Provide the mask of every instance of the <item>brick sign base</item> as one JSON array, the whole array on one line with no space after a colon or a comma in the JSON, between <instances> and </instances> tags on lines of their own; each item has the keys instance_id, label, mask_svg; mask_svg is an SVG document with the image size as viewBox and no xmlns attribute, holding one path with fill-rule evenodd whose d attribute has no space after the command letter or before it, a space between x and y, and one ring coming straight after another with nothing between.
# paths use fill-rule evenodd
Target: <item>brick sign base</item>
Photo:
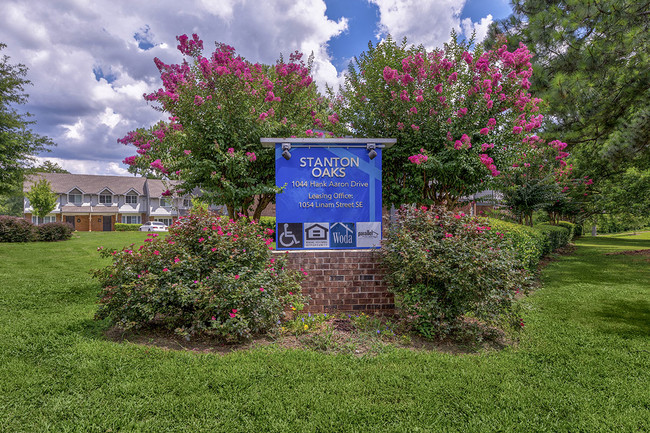
<instances>
[{"instance_id":1,"label":"brick sign base","mask_svg":"<svg viewBox=\"0 0 650 433\"><path fill-rule=\"evenodd\" d=\"M311 299L303 312L317 313L342 311L367 312L390 314L394 312L394 296L388 292L387 285L384 279L385 271L380 264L378 251L374 250L301 250L288 252L278 251L273 254L287 254L289 267L293 269L304 269L308 274L303 281L302 286L303 294L308 295Z\"/></svg>"}]
</instances>

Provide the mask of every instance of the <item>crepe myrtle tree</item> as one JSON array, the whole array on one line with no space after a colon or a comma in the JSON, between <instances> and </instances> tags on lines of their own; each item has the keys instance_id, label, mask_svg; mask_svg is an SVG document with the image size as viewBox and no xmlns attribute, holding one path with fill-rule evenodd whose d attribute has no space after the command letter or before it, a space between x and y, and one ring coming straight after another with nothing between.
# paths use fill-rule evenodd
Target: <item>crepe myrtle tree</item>
<instances>
[{"instance_id":1,"label":"crepe myrtle tree","mask_svg":"<svg viewBox=\"0 0 650 433\"><path fill-rule=\"evenodd\" d=\"M279 189L275 186L273 150L260 148L260 137L284 137L313 134L312 129L321 123L318 113L327 107L319 95L310 73L312 59L304 62L300 52L292 52L287 63L282 57L273 65L254 64L237 55L233 47L216 42L214 52L207 57L203 56L203 43L195 33L191 38L185 35L177 37L179 51L186 57L182 64L166 64L157 58L153 60L159 69L163 87L143 97L155 104L155 108L170 115L167 121L161 122L148 129L140 129L130 132L118 142L137 147L137 155L128 157L124 161L133 173L151 173L181 182L174 188L181 194L199 188L202 192L202 199L209 203L226 206L231 217L245 216L259 219L263 209L274 200Z\"/></svg>"},{"instance_id":2,"label":"crepe myrtle tree","mask_svg":"<svg viewBox=\"0 0 650 433\"><path fill-rule=\"evenodd\" d=\"M530 60L532 55L524 44L510 52L502 42L492 50L484 51L478 46L471 52L472 40L459 42L453 32L450 41L441 49L430 51L421 46L408 46L405 38L400 45L390 37L375 46L369 44L368 49L351 63L343 86L336 95L330 90L334 110L353 135L373 137L397 137L397 144L383 153L383 202L397 206L405 203L432 204L455 207L460 198L487 188L491 180L528 147L522 140L540 126L543 117L540 113L541 100L528 93L532 71Z\"/></svg>"}]
</instances>

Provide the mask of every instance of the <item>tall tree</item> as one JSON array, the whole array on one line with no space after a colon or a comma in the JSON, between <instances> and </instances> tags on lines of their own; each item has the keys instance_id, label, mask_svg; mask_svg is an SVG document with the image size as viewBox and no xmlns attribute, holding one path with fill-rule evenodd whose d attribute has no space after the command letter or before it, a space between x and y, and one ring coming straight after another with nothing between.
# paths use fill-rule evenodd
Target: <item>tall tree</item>
<instances>
[{"instance_id":1,"label":"tall tree","mask_svg":"<svg viewBox=\"0 0 650 433\"><path fill-rule=\"evenodd\" d=\"M42 178L37 182L36 182L26 194L34 211L33 213L40 218L43 218L55 209L57 203L58 195L53 191L50 183L46 179Z\"/></svg>"},{"instance_id":2,"label":"tall tree","mask_svg":"<svg viewBox=\"0 0 650 433\"><path fill-rule=\"evenodd\" d=\"M408 46L406 39L400 44L390 38L375 46L371 45L350 65L344 86L334 99L334 107L344 125L351 125L351 133L367 137L397 137L397 145L383 153L383 203L399 206L404 203L435 204L454 207L460 198L483 190L528 147L528 137L541 125L540 100L529 93L531 73L530 52L522 45L511 52L502 46L491 50L471 49L471 41L461 43L452 33L452 40L442 48L428 52L421 46Z\"/></svg>"},{"instance_id":3,"label":"tall tree","mask_svg":"<svg viewBox=\"0 0 650 433\"><path fill-rule=\"evenodd\" d=\"M22 181L23 172L35 153L45 150L54 145L51 139L34 133L29 127L35 123L30 113L21 113L14 106L27 103L28 94L24 93L25 86L29 85L30 81L26 79L27 69L23 64L11 64L8 56L4 55L0 59L0 194L5 194ZM0 43L0 50L6 48L5 44Z\"/></svg>"},{"instance_id":4,"label":"tall tree","mask_svg":"<svg viewBox=\"0 0 650 433\"><path fill-rule=\"evenodd\" d=\"M275 199L274 151L260 147L260 137L282 137L313 132L309 128L322 123L315 114L322 102L310 74L311 61L303 62L300 53L293 53L286 63L281 57L275 65L254 64L237 55L233 47L223 44L217 44L214 52L207 57L203 57L203 43L196 34L190 37L183 35L178 37L178 49L188 59L184 63L168 65L155 58L164 88L144 97L155 104L159 110L170 114L169 122L162 122L149 129L138 129L117 141L135 146L138 154L124 160L131 170L145 174L152 172L169 179L179 180L177 191L192 191L195 187L203 190L202 198L213 204L226 205L232 218L236 218L240 213L248 216L250 207L254 207L253 218L258 219L263 209Z\"/></svg>"},{"instance_id":5,"label":"tall tree","mask_svg":"<svg viewBox=\"0 0 650 433\"><path fill-rule=\"evenodd\" d=\"M595 181L625 172L628 167L644 168L650 165L650 0L512 0L513 16L495 24L491 30L492 41L498 33L505 33L510 41L522 40L537 54L533 59L535 73L532 80L532 89L549 104L549 115L544 126L546 133L567 142L576 160L578 170L593 176Z\"/></svg>"}]
</instances>

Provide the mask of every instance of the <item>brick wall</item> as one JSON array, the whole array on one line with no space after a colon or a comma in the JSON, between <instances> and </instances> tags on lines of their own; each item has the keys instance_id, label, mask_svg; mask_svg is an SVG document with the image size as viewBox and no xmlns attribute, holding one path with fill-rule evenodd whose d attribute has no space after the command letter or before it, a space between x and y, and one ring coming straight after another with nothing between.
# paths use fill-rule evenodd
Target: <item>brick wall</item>
<instances>
[{"instance_id":1,"label":"brick wall","mask_svg":"<svg viewBox=\"0 0 650 433\"><path fill-rule=\"evenodd\" d=\"M384 278L385 272L379 262L379 253L374 250L304 250L302 251L278 251L273 254L287 254L289 266L293 269L303 268L308 274L303 281L302 286L303 293L311 297L311 301L304 311L314 313L342 311L394 313L394 298L388 291Z\"/></svg>"}]
</instances>

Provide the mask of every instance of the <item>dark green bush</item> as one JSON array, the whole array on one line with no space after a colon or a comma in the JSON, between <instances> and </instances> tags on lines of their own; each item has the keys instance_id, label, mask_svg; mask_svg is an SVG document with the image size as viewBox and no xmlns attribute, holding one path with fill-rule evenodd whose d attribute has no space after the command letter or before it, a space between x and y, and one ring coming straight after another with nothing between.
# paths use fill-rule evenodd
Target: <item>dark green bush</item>
<instances>
[{"instance_id":1,"label":"dark green bush","mask_svg":"<svg viewBox=\"0 0 650 433\"><path fill-rule=\"evenodd\" d=\"M0 242L29 242L35 240L36 236L35 235L34 225L30 222L24 219L24 218L0 215Z\"/></svg>"},{"instance_id":2,"label":"dark green bush","mask_svg":"<svg viewBox=\"0 0 650 433\"><path fill-rule=\"evenodd\" d=\"M141 225L142 224L133 224L119 223L115 223L115 231L138 231Z\"/></svg>"},{"instance_id":3,"label":"dark green bush","mask_svg":"<svg viewBox=\"0 0 650 433\"><path fill-rule=\"evenodd\" d=\"M546 241L544 247L544 255L551 253L551 252L568 244L570 240L570 230L564 227L549 225L551 224L540 224L535 226L535 229L546 235Z\"/></svg>"},{"instance_id":4,"label":"dark green bush","mask_svg":"<svg viewBox=\"0 0 650 433\"><path fill-rule=\"evenodd\" d=\"M36 227L37 240L42 241L56 241L67 240L71 238L74 229L71 225L66 223L60 222L51 222L53 223L48 223L37 226Z\"/></svg>"},{"instance_id":5,"label":"dark green bush","mask_svg":"<svg viewBox=\"0 0 650 433\"><path fill-rule=\"evenodd\" d=\"M531 227L497 219L490 218L487 223L492 229L506 234L506 239L512 242L512 246L515 254L528 270L532 271L536 269L539 262L544 253L546 238L543 233Z\"/></svg>"},{"instance_id":6,"label":"dark green bush","mask_svg":"<svg viewBox=\"0 0 650 433\"><path fill-rule=\"evenodd\" d=\"M578 236L576 233L576 224L566 221L559 221L557 225L558 226L566 228L570 231L569 238L569 242L571 242L574 238Z\"/></svg>"},{"instance_id":7,"label":"dark green bush","mask_svg":"<svg viewBox=\"0 0 650 433\"><path fill-rule=\"evenodd\" d=\"M463 214L455 214L444 209L404 207L398 213L396 229L392 230L382 249L382 256L391 290L395 295L398 308L410 320L417 331L428 338L441 337L462 329L465 319L468 315L489 323L496 323L512 311L514 295L528 286L528 275L504 234L488 226L485 218L472 218Z\"/></svg>"},{"instance_id":8,"label":"dark green bush","mask_svg":"<svg viewBox=\"0 0 650 433\"><path fill-rule=\"evenodd\" d=\"M189 216L181 218L172 225L167 236L161 237L150 233L145 243L134 251L129 247L116 251L102 251L102 255L114 259L111 265L94 273L101 283L100 307L96 315L98 319L107 318L123 329L137 328L154 323L161 323L183 335L202 333L219 337L229 341L237 341L270 331L278 326L279 319L291 308L300 310L304 299L300 293L302 272L287 269L285 255L272 255L270 231L244 219L237 221L213 215L195 208Z\"/></svg>"}]
</instances>

